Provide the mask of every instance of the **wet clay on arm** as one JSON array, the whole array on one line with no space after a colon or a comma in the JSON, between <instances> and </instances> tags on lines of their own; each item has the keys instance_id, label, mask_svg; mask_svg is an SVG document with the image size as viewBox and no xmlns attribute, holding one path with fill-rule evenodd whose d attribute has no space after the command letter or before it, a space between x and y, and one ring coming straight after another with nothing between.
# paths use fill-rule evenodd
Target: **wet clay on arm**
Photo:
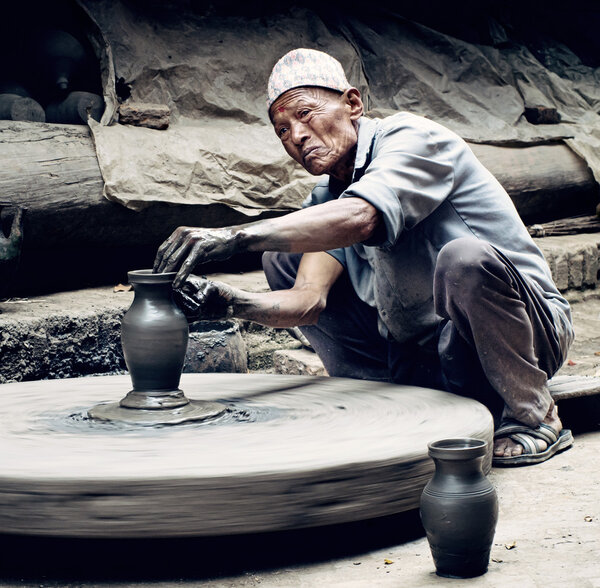
<instances>
[{"instance_id":1,"label":"wet clay on arm","mask_svg":"<svg viewBox=\"0 0 600 588\"><path fill-rule=\"evenodd\" d=\"M265 325L275 327L291 327L317 323L320 314L325 307L329 291L343 270L343 266L334 258L325 252L317 252L304 254L299 267L295 285L292 289L261 293L251 293L240 290L219 282L214 282L191 275L181 289L175 291L177 302L190 320L217 320L233 317L242 318Z\"/></svg>"},{"instance_id":2,"label":"wet clay on arm","mask_svg":"<svg viewBox=\"0 0 600 588\"><path fill-rule=\"evenodd\" d=\"M372 205L361 198L343 198L303 209L281 217L223 229L207 229L187 227L180 227L159 247L154 266L154 272L179 271L174 283L175 287L181 287L187 277L199 263L226 259L237 253L253 251L316 252L348 246L368 239L376 229L380 221L379 213Z\"/></svg>"}]
</instances>

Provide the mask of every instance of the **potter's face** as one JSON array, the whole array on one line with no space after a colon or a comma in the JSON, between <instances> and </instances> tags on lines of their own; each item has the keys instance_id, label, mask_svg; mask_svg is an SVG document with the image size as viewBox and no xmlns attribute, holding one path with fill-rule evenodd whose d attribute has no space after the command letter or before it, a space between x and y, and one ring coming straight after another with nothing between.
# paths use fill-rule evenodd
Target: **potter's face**
<instances>
[{"instance_id":1,"label":"potter's face","mask_svg":"<svg viewBox=\"0 0 600 588\"><path fill-rule=\"evenodd\" d=\"M280 139L287 153L313 175L329 174L338 177L342 168L347 167L349 157L353 157L354 151L357 141L357 120L362 115L363 109L358 91L353 89L342 94L320 88L301 87L287 91L274 102L270 110L271 119L276 133Z\"/></svg>"}]
</instances>

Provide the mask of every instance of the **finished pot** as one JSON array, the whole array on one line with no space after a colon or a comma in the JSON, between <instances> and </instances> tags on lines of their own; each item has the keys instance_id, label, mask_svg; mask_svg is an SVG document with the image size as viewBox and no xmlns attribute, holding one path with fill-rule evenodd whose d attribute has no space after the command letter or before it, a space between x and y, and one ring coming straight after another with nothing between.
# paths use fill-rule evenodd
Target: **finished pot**
<instances>
[{"instance_id":1,"label":"finished pot","mask_svg":"<svg viewBox=\"0 0 600 588\"><path fill-rule=\"evenodd\" d=\"M133 286L135 294L134 301L123 318L121 336L124 357L133 383L133 390L120 402L121 406L128 408L173 408L185 405L189 402L179 387L180 378L184 363L188 340L188 322L184 315L175 304L172 298L172 283L175 277L175 272L155 274L150 270L136 270L128 272L129 283Z\"/></svg>"},{"instance_id":2,"label":"finished pot","mask_svg":"<svg viewBox=\"0 0 600 588\"><path fill-rule=\"evenodd\" d=\"M438 576L465 578L482 575L487 571L498 515L498 502L495 489L482 471L482 461L488 450L486 441L469 438L439 440L429 444L429 454L435 464L435 473L424 489L421 497L420 512Z\"/></svg>"}]
</instances>

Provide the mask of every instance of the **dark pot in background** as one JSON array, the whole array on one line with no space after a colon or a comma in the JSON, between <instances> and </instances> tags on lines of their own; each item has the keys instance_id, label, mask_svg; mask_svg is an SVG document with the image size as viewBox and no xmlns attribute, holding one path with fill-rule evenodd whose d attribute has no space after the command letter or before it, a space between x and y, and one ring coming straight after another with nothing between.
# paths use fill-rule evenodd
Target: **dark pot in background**
<instances>
[{"instance_id":1,"label":"dark pot in background","mask_svg":"<svg viewBox=\"0 0 600 588\"><path fill-rule=\"evenodd\" d=\"M135 294L134 301L123 318L121 336L124 357L133 383L133 389L119 404L124 407L153 409L173 408L187 404L189 401L178 387L185 358L188 340L188 321L172 300L172 283L177 273L154 274L149 270L128 271L129 283L133 286Z\"/></svg>"},{"instance_id":2,"label":"dark pot in background","mask_svg":"<svg viewBox=\"0 0 600 588\"><path fill-rule=\"evenodd\" d=\"M88 116L97 121L100 121L104 110L104 101L102 97L94 93L79 91L72 91L65 99L60 102L55 102L47 105L45 113L47 122L51 123L70 124L87 124L88 120Z\"/></svg>"},{"instance_id":3,"label":"dark pot in background","mask_svg":"<svg viewBox=\"0 0 600 588\"><path fill-rule=\"evenodd\" d=\"M498 514L498 502L495 489L482 471L482 461L488 450L487 442L477 439L464 438L437 441L429 444L429 454L435 464L435 473L422 492L420 507L421 519L425 529L438 576L467 578L484 574L487 570Z\"/></svg>"}]
</instances>

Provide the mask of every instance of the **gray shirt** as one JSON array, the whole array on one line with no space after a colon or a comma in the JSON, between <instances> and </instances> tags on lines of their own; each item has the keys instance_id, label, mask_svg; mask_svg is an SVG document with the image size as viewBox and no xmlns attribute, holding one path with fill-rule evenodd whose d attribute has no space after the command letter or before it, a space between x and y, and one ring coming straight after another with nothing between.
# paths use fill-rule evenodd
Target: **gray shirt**
<instances>
[{"instance_id":1,"label":"gray shirt","mask_svg":"<svg viewBox=\"0 0 600 588\"><path fill-rule=\"evenodd\" d=\"M531 283L542 291L560 329L571 329L570 309L567 302L558 292L545 259L521 220L510 197L495 178L479 161L465 142L453 132L430 120L404 112L380 120L363 117L359 121L358 144L352 183L345 189L333 178L323 180L314 189L304 205L310 206L338 198L359 197L369 202L381 213L382 223L376 234L367 241L328 252L345 266L358 297L378 310L381 335L391 334L396 341L425 341L431 336L440 320L433 308L433 275L438 253L443 246L454 239L467 236L485 240L502 252Z\"/></svg>"}]
</instances>

